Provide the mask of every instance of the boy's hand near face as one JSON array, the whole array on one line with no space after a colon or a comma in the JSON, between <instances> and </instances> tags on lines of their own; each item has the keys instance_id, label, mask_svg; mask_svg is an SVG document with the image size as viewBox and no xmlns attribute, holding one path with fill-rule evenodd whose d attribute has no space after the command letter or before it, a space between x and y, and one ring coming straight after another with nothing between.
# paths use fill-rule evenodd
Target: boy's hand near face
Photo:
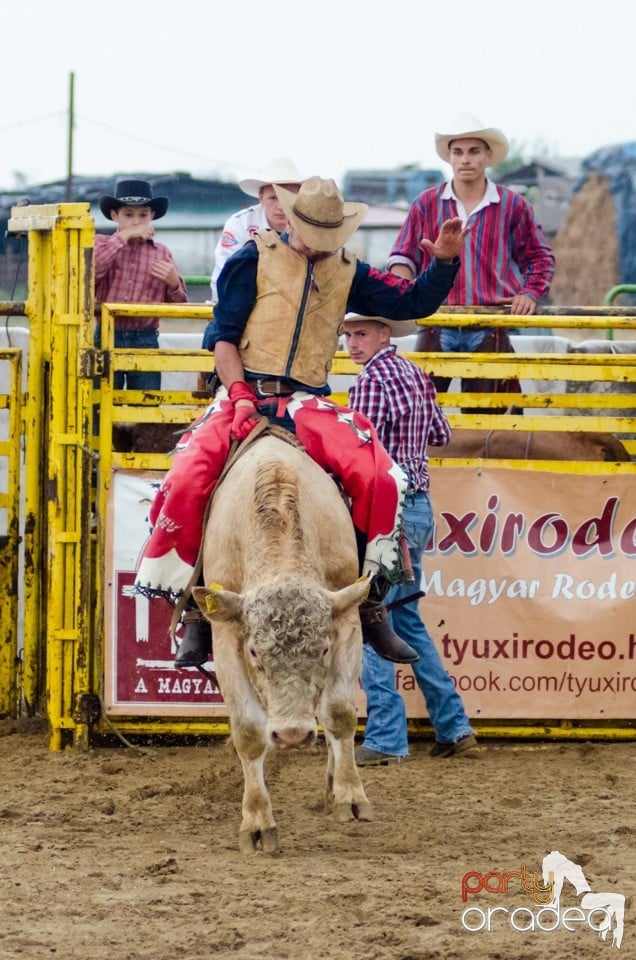
<instances>
[{"instance_id":1,"label":"boy's hand near face","mask_svg":"<svg viewBox=\"0 0 636 960\"><path fill-rule=\"evenodd\" d=\"M175 288L179 286L179 274L174 263L170 261L156 261L152 266L151 271L152 275L164 281L168 288Z\"/></svg>"},{"instance_id":2,"label":"boy's hand near face","mask_svg":"<svg viewBox=\"0 0 636 960\"><path fill-rule=\"evenodd\" d=\"M148 240L153 239L155 231L153 226L149 223L132 224L123 226L120 223L119 232L120 236L128 242L142 242Z\"/></svg>"}]
</instances>

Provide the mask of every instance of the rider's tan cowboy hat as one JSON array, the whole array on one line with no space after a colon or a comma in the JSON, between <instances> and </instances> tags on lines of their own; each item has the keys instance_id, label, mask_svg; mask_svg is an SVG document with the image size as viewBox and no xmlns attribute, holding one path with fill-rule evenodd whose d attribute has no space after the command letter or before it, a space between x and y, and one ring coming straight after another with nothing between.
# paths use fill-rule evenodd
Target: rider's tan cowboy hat
<instances>
[{"instance_id":1,"label":"rider's tan cowboy hat","mask_svg":"<svg viewBox=\"0 0 636 960\"><path fill-rule=\"evenodd\" d=\"M368 204L356 202L345 202L342 194L334 180L314 176L303 182L297 194L277 185L273 185L279 201L289 221L304 245L316 251L334 253L351 237L364 218L368 210Z\"/></svg>"},{"instance_id":2,"label":"rider's tan cowboy hat","mask_svg":"<svg viewBox=\"0 0 636 960\"><path fill-rule=\"evenodd\" d=\"M380 316L368 316L352 313L346 314L342 324L343 330L346 330L349 324L354 324L369 321L374 321L391 329L391 336L396 338L411 335L418 332L419 328L415 320L394 320Z\"/></svg>"},{"instance_id":3,"label":"rider's tan cowboy hat","mask_svg":"<svg viewBox=\"0 0 636 960\"><path fill-rule=\"evenodd\" d=\"M435 134L435 142L436 150L441 159L448 163L450 145L453 140L471 138L483 140L488 146L492 154L492 167L503 161L508 154L509 144L507 139L500 129L492 127L485 127L483 123L473 115L468 113L463 113L456 117L449 131Z\"/></svg>"},{"instance_id":4,"label":"rider's tan cowboy hat","mask_svg":"<svg viewBox=\"0 0 636 960\"><path fill-rule=\"evenodd\" d=\"M153 197L151 184L147 180L133 179L119 179L115 186L114 196L104 195L99 200L100 210L107 219L111 219L112 210L117 210L124 206L146 206L150 207L154 215L153 219L158 219L164 216L168 207L168 198L164 196Z\"/></svg>"},{"instance_id":5,"label":"rider's tan cowboy hat","mask_svg":"<svg viewBox=\"0 0 636 960\"><path fill-rule=\"evenodd\" d=\"M249 196L258 197L262 187L278 184L287 185L300 185L302 181L293 162L287 158L276 158L271 160L262 172L260 177L243 179L238 182L240 189Z\"/></svg>"}]
</instances>

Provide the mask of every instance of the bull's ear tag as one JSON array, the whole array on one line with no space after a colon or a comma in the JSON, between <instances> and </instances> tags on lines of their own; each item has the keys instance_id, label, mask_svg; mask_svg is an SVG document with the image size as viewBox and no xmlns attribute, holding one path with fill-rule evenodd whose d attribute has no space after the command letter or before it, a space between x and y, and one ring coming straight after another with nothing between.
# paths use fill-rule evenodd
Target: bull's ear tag
<instances>
[{"instance_id":1,"label":"bull's ear tag","mask_svg":"<svg viewBox=\"0 0 636 960\"><path fill-rule=\"evenodd\" d=\"M219 606L217 599L214 594L206 594L206 613L211 614L217 611ZM211 583L208 589L213 590L222 591L223 589L222 585L215 583Z\"/></svg>"}]
</instances>

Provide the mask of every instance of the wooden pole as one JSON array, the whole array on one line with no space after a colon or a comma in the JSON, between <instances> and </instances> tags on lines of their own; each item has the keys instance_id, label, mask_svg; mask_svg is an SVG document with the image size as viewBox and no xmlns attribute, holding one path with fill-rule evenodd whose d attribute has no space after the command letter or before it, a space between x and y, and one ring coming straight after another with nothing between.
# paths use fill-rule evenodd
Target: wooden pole
<instances>
[{"instance_id":1,"label":"wooden pole","mask_svg":"<svg viewBox=\"0 0 636 960\"><path fill-rule=\"evenodd\" d=\"M69 73L69 98L68 121L68 136L67 159L67 177L66 198L67 202L72 202L73 198L73 143L74 121L74 72Z\"/></svg>"}]
</instances>

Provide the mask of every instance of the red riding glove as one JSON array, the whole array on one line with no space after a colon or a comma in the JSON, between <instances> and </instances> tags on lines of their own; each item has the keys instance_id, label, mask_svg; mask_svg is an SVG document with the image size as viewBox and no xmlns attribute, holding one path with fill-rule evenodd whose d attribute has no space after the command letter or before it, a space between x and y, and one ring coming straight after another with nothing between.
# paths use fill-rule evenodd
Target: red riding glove
<instances>
[{"instance_id":1,"label":"red riding glove","mask_svg":"<svg viewBox=\"0 0 636 960\"><path fill-rule=\"evenodd\" d=\"M256 406L256 397L251 387L245 381L235 381L229 386L228 395L230 400L234 406L234 416L230 432L232 438L239 441L245 440L259 422Z\"/></svg>"}]
</instances>

